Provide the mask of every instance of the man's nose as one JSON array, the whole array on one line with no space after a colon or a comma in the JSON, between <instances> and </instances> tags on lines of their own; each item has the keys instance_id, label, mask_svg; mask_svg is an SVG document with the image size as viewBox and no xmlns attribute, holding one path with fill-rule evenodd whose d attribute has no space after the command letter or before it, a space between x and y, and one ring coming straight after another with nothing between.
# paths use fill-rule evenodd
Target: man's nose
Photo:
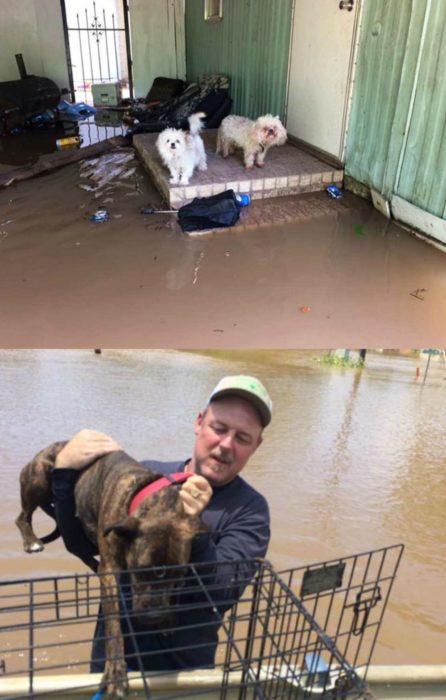
<instances>
[{"instance_id":1,"label":"man's nose","mask_svg":"<svg viewBox=\"0 0 446 700\"><path fill-rule=\"evenodd\" d=\"M232 449L234 440L234 436L228 433L220 440L220 447L224 449L228 450Z\"/></svg>"}]
</instances>

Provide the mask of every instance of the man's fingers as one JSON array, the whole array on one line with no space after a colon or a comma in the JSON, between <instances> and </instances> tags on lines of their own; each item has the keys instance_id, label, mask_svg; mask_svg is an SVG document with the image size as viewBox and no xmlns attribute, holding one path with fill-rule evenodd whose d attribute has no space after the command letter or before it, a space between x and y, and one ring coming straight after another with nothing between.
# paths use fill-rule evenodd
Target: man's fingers
<instances>
[{"instance_id":1,"label":"man's fingers","mask_svg":"<svg viewBox=\"0 0 446 700\"><path fill-rule=\"evenodd\" d=\"M212 489L208 481L203 477L199 475L193 475L183 484L180 490L180 494L185 512L189 515L194 516L200 515L207 506L212 496Z\"/></svg>"},{"instance_id":2,"label":"man's fingers","mask_svg":"<svg viewBox=\"0 0 446 700\"><path fill-rule=\"evenodd\" d=\"M82 469L101 456L110 452L122 449L120 445L108 435L99 431L84 429L75 435L65 446L57 456L55 464L56 468L69 468Z\"/></svg>"}]
</instances>

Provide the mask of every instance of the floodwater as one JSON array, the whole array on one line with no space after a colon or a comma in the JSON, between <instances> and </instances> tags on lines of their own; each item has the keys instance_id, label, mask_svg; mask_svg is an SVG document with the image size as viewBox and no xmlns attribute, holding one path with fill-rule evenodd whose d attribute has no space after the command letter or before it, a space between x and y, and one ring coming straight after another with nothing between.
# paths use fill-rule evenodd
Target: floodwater
<instances>
[{"instance_id":1,"label":"floodwater","mask_svg":"<svg viewBox=\"0 0 446 700\"><path fill-rule=\"evenodd\" d=\"M252 216L260 224L193 238L182 234L172 214L141 215L141 208L162 204L153 185L138 163L129 161L123 171L107 155L97 161L97 172L87 176L81 164L74 164L47 175L0 189L0 347L171 347L244 348L343 347L418 347L427 340L435 347L446 347L446 295L445 254L384 218L370 204L348 193L339 201L330 200L325 192L253 202L242 214L242 218ZM101 205L108 210L111 220L97 225L89 218Z\"/></svg>"},{"instance_id":2,"label":"floodwater","mask_svg":"<svg viewBox=\"0 0 446 700\"><path fill-rule=\"evenodd\" d=\"M75 136L79 137L82 148L102 140L124 134L125 130L119 118L119 114L111 110L102 110L95 115L79 122L61 122L49 127L19 129L17 133L10 133L0 137L0 171L19 166L29 165L37 161L40 156L57 151L57 139Z\"/></svg>"},{"instance_id":3,"label":"floodwater","mask_svg":"<svg viewBox=\"0 0 446 700\"><path fill-rule=\"evenodd\" d=\"M18 477L21 467L40 449L54 440L67 438L82 427L93 427L110 433L136 458L180 459L189 456L193 443L193 421L215 383L223 374L246 372L258 375L269 388L274 404L274 420L265 432L264 442L246 469L245 477L268 498L272 515L273 536L268 557L279 570L401 543L406 547L373 659L374 663L445 663L446 635L445 573L446 559L446 437L443 418L446 411L446 366L443 361L432 361L424 384L425 359L368 353L365 370L331 368L314 360L322 352L298 351L222 351L218 353L151 350L105 351L98 355L91 350L1 350L0 355L0 423L3 429L0 444L4 495L0 518L2 537L0 555L2 579L84 572L84 565L64 550L60 540L48 546L44 552L32 556L24 554L14 520L19 510ZM43 515L35 520L40 533L50 530L48 520Z\"/></svg>"}]
</instances>

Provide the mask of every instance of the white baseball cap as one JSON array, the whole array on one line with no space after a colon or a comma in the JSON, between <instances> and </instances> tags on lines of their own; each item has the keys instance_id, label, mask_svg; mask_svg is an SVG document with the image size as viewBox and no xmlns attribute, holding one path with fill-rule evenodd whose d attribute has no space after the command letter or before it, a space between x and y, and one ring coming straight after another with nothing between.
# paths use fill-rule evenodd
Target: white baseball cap
<instances>
[{"instance_id":1,"label":"white baseball cap","mask_svg":"<svg viewBox=\"0 0 446 700\"><path fill-rule=\"evenodd\" d=\"M248 401L255 407L259 414L263 427L265 427L270 423L272 415L272 401L264 385L255 377L244 375L238 375L234 376L227 376L221 379L216 386L209 397L208 404L221 397L233 395L238 396Z\"/></svg>"}]
</instances>

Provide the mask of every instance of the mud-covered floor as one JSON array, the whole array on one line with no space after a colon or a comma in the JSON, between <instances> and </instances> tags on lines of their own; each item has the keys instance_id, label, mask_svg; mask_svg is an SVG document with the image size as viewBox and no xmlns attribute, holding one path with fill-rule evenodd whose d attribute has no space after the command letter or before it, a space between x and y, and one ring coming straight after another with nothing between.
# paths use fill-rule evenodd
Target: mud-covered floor
<instances>
[{"instance_id":1,"label":"mud-covered floor","mask_svg":"<svg viewBox=\"0 0 446 700\"><path fill-rule=\"evenodd\" d=\"M172 215L141 215L141 207L160 203L153 185L131 156L108 183L99 180L113 168L97 161L98 176L77 164L0 190L0 347L346 347L444 347L446 343L446 254L386 220L366 202L348 193L339 201L331 200L325 192L253 203L244 212L238 228L208 236L188 237L180 231ZM110 212L111 220L100 224L91 222L88 217L102 205Z\"/></svg>"}]
</instances>

